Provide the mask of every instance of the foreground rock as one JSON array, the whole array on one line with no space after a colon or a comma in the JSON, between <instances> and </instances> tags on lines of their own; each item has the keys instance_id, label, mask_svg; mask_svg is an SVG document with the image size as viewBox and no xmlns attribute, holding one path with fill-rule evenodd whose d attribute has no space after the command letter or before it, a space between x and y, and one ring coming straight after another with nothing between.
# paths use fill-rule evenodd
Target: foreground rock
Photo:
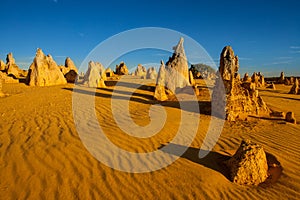
<instances>
[{"instance_id":1,"label":"foreground rock","mask_svg":"<svg viewBox=\"0 0 300 200\"><path fill-rule=\"evenodd\" d=\"M106 86L104 81L106 80L106 74L105 69L102 64L98 62L94 63L95 62L91 61L90 60L88 69L84 76L83 84L89 87L101 88L105 88Z\"/></svg>"},{"instance_id":2,"label":"foreground rock","mask_svg":"<svg viewBox=\"0 0 300 200\"><path fill-rule=\"evenodd\" d=\"M72 83L74 83L75 82L78 75L78 70L74 63L71 59L72 58L67 57L65 61L65 65L64 66L60 66L60 69L67 81L67 82Z\"/></svg>"},{"instance_id":3,"label":"foreground rock","mask_svg":"<svg viewBox=\"0 0 300 200\"><path fill-rule=\"evenodd\" d=\"M27 84L31 86L46 86L57 85L66 84L67 82L63 74L60 70L56 63L53 59L51 55L49 55L45 56L41 49L37 49L36 55L34 59L32 64L30 65L28 75L26 79L27 79Z\"/></svg>"},{"instance_id":4,"label":"foreground rock","mask_svg":"<svg viewBox=\"0 0 300 200\"><path fill-rule=\"evenodd\" d=\"M234 121L237 119L245 119L249 114L256 115L269 115L270 111L262 99L258 94L255 81L249 82L241 82L239 73L238 72L239 66L238 57L234 55L233 49L229 46L225 46L222 52L220 59L219 76L216 80L216 83L213 92L213 100L216 105L216 110L219 116L225 116L228 121Z\"/></svg>"},{"instance_id":5,"label":"foreground rock","mask_svg":"<svg viewBox=\"0 0 300 200\"><path fill-rule=\"evenodd\" d=\"M288 112L287 111L285 120L290 123L296 124L296 122L297 124L296 119L293 112Z\"/></svg>"},{"instance_id":6,"label":"foreground rock","mask_svg":"<svg viewBox=\"0 0 300 200\"><path fill-rule=\"evenodd\" d=\"M129 73L128 69L124 62L122 62L118 65L116 65L116 74L119 75L128 75Z\"/></svg>"},{"instance_id":7,"label":"foreground rock","mask_svg":"<svg viewBox=\"0 0 300 200\"><path fill-rule=\"evenodd\" d=\"M235 154L227 161L224 163L230 168L230 179L235 183L242 185L257 185L263 182L267 179L268 175L268 167L266 155L264 151L263 147L248 140L243 140L240 146Z\"/></svg>"}]
</instances>

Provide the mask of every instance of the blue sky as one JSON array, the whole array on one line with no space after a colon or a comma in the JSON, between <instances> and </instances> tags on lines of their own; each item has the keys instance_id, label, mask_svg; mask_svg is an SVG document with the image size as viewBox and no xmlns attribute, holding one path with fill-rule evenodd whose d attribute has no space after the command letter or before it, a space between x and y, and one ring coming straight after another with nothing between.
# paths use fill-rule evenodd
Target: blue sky
<instances>
[{"instance_id":1,"label":"blue sky","mask_svg":"<svg viewBox=\"0 0 300 200\"><path fill-rule=\"evenodd\" d=\"M6 54L12 51L18 65L27 69L32 61L37 47L41 47L46 54L51 54L58 64L63 64L66 56L71 57L75 62L79 66L92 49L111 36L130 29L144 27L162 27L182 32L200 43L218 65L219 54L224 46L231 45L236 53L240 58L240 73L246 72L261 71L267 76L279 75L280 71L284 71L290 75L300 75L300 1L255 1L187 1L157 1L95 1L57 0L1 1L0 23L1 27L0 48L0 59L5 60ZM128 63L133 66L139 63L151 62L159 63L160 59L166 59L165 55L157 54L146 56L152 52L145 51L143 56L128 56ZM127 62L125 55L123 60Z\"/></svg>"}]
</instances>

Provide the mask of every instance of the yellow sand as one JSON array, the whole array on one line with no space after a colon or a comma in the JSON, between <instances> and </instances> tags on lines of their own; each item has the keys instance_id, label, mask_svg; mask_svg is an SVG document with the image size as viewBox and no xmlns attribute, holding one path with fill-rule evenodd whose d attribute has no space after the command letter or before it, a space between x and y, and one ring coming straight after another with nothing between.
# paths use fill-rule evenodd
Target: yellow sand
<instances>
[{"instance_id":1,"label":"yellow sand","mask_svg":"<svg viewBox=\"0 0 300 200\"><path fill-rule=\"evenodd\" d=\"M95 159L86 149L80 140L74 124L72 110L72 85L45 87L30 87L23 84L3 84L3 91L11 96L0 99L0 199L148 199L300 199L300 125L286 124L279 120L252 119L247 122L225 123L222 134L212 152L204 159L198 159L198 152L206 133L211 117L203 112L197 135L188 151L170 166L157 171L139 174L121 172L106 166ZM243 138L248 138L264 146L266 151L276 156L283 166L283 174L276 183L268 187L255 187L239 186L229 181L225 176L226 172L220 163L237 148ZM142 139L134 138L124 133L116 126L110 111L110 98L113 86L106 89L97 89L95 100L96 110L99 122L106 134L113 143L126 150L134 152L148 152L157 150L162 144L166 144L174 137L180 121L180 111L173 102L165 105L168 116L166 125L160 133L150 138ZM300 95L286 95L290 87L284 86L275 86L279 89L275 91L267 89L261 92L266 102L274 108L284 111L294 111L297 118L300 122ZM147 125L149 118L148 112L150 105L145 103L151 101L152 92L141 88L136 91L130 104L132 118L138 125ZM205 104L200 108L205 109Z\"/></svg>"}]
</instances>

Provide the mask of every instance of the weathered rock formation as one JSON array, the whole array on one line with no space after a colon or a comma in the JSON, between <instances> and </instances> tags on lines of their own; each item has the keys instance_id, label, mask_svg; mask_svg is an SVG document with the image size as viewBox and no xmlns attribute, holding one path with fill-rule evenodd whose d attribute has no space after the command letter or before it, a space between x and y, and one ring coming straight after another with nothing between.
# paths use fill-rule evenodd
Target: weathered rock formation
<instances>
[{"instance_id":1,"label":"weathered rock formation","mask_svg":"<svg viewBox=\"0 0 300 200\"><path fill-rule=\"evenodd\" d=\"M104 68L102 64L98 62L94 63L95 62L91 61L90 60L88 69L84 76L83 84L89 87L94 87L105 88L106 86L104 81L106 80L105 68Z\"/></svg>"},{"instance_id":2,"label":"weathered rock formation","mask_svg":"<svg viewBox=\"0 0 300 200\"><path fill-rule=\"evenodd\" d=\"M27 81L28 85L33 86L46 86L57 85L66 84L67 82L64 76L60 70L56 63L53 59L51 55L49 55L45 56L41 49L37 49L36 55L34 59L32 64L30 65L27 77Z\"/></svg>"},{"instance_id":3,"label":"weathered rock formation","mask_svg":"<svg viewBox=\"0 0 300 200\"><path fill-rule=\"evenodd\" d=\"M281 72L280 77L278 79L277 83L282 84L285 82L285 77L284 72Z\"/></svg>"},{"instance_id":4,"label":"weathered rock formation","mask_svg":"<svg viewBox=\"0 0 300 200\"><path fill-rule=\"evenodd\" d=\"M116 74L119 75L128 75L129 73L128 69L124 62L123 61L118 65L116 65Z\"/></svg>"},{"instance_id":5,"label":"weathered rock formation","mask_svg":"<svg viewBox=\"0 0 300 200\"><path fill-rule=\"evenodd\" d=\"M0 72L0 81L2 81L4 83L19 83L19 80L17 79L12 78L14 77L9 76L5 73L4 72Z\"/></svg>"},{"instance_id":6,"label":"weathered rock formation","mask_svg":"<svg viewBox=\"0 0 300 200\"><path fill-rule=\"evenodd\" d=\"M16 78L26 77L27 75L27 71L25 70L20 69L17 65L16 66L15 60L12 53L10 53L7 55L6 62L5 70L8 75L13 77Z\"/></svg>"},{"instance_id":7,"label":"weathered rock formation","mask_svg":"<svg viewBox=\"0 0 300 200\"><path fill-rule=\"evenodd\" d=\"M189 83L193 86L195 86L195 82L192 71L189 71Z\"/></svg>"},{"instance_id":8,"label":"weathered rock formation","mask_svg":"<svg viewBox=\"0 0 300 200\"><path fill-rule=\"evenodd\" d=\"M137 68L134 73L135 76L138 76L142 78L143 79L147 78L146 77L146 75L147 71L146 73L146 68L140 64L138 64Z\"/></svg>"},{"instance_id":9,"label":"weathered rock formation","mask_svg":"<svg viewBox=\"0 0 300 200\"><path fill-rule=\"evenodd\" d=\"M106 76L106 77L110 77L114 76L114 71L113 73L112 69L108 68L105 70Z\"/></svg>"},{"instance_id":10,"label":"weathered rock formation","mask_svg":"<svg viewBox=\"0 0 300 200\"><path fill-rule=\"evenodd\" d=\"M177 45L173 48L174 52L172 56L172 58L171 56L166 64L168 72L168 80L166 86L174 93L176 88L181 88L185 87L189 85L189 74L188 63L183 45L184 39L180 37L180 40Z\"/></svg>"},{"instance_id":11,"label":"weathered rock formation","mask_svg":"<svg viewBox=\"0 0 300 200\"><path fill-rule=\"evenodd\" d=\"M64 66L60 66L60 69L67 81L67 82L72 83L74 83L75 82L78 75L78 70L74 63L71 59L72 58L67 57L65 61L65 65Z\"/></svg>"},{"instance_id":12,"label":"weathered rock formation","mask_svg":"<svg viewBox=\"0 0 300 200\"><path fill-rule=\"evenodd\" d=\"M5 71L6 69L6 65L3 60L0 60L0 71Z\"/></svg>"},{"instance_id":13,"label":"weathered rock formation","mask_svg":"<svg viewBox=\"0 0 300 200\"><path fill-rule=\"evenodd\" d=\"M254 72L251 78L251 82L252 82L254 83L256 87L265 87L265 82L264 75L259 72L258 73ZM246 78L245 76L243 80ZM247 80L246 82L248 82Z\"/></svg>"},{"instance_id":14,"label":"weathered rock formation","mask_svg":"<svg viewBox=\"0 0 300 200\"><path fill-rule=\"evenodd\" d=\"M294 85L293 84L295 83L296 78L292 76L290 78L290 84Z\"/></svg>"},{"instance_id":15,"label":"weathered rock formation","mask_svg":"<svg viewBox=\"0 0 300 200\"><path fill-rule=\"evenodd\" d=\"M287 112L286 115L285 121L286 119L286 121L291 123L296 124L296 119L293 112Z\"/></svg>"},{"instance_id":16,"label":"weathered rock formation","mask_svg":"<svg viewBox=\"0 0 300 200\"><path fill-rule=\"evenodd\" d=\"M180 40L178 44L173 48L174 50L172 57L170 57L166 67L165 66L161 60L161 62L160 71L163 73L159 73L157 79L157 86L155 90L155 95L154 94L155 99L162 101L167 100L166 95L162 94L164 92L165 94L165 89L167 89L168 93L171 94L175 94L177 88L182 88L190 85L189 80L189 76L188 63L186 58L184 49L183 44L183 38L180 38ZM162 86L164 86L164 90L163 91Z\"/></svg>"},{"instance_id":17,"label":"weathered rock formation","mask_svg":"<svg viewBox=\"0 0 300 200\"><path fill-rule=\"evenodd\" d=\"M153 67L149 67L151 68L148 68L146 76L147 79L156 79L157 77L157 73L155 68Z\"/></svg>"},{"instance_id":18,"label":"weathered rock formation","mask_svg":"<svg viewBox=\"0 0 300 200\"><path fill-rule=\"evenodd\" d=\"M216 80L216 84L213 91L213 101L220 102L215 104L217 112L222 116L225 114L227 120L232 121L239 118L244 119L247 115L251 114L258 115L269 115L270 111L262 99L258 94L258 91L254 82L244 82L242 83L239 77L238 70L239 68L238 57L234 55L233 49L229 46L225 46L222 52L220 59L219 76Z\"/></svg>"},{"instance_id":19,"label":"weathered rock formation","mask_svg":"<svg viewBox=\"0 0 300 200\"><path fill-rule=\"evenodd\" d=\"M267 87L268 88L272 88L270 89L276 90L276 87L274 83L270 83L272 84Z\"/></svg>"},{"instance_id":20,"label":"weathered rock formation","mask_svg":"<svg viewBox=\"0 0 300 200\"><path fill-rule=\"evenodd\" d=\"M243 82L251 82L252 78L251 80L251 77L249 77L248 73L245 73L243 78Z\"/></svg>"},{"instance_id":21,"label":"weathered rock formation","mask_svg":"<svg viewBox=\"0 0 300 200\"><path fill-rule=\"evenodd\" d=\"M292 87L289 93L290 94L300 94L299 82L297 78L296 78Z\"/></svg>"},{"instance_id":22,"label":"weathered rock formation","mask_svg":"<svg viewBox=\"0 0 300 200\"><path fill-rule=\"evenodd\" d=\"M154 94L154 97L155 99L160 101L164 101L168 100L168 98L166 94L165 87L166 73L165 66L163 61L161 61L161 65L158 74L156 86Z\"/></svg>"},{"instance_id":23,"label":"weathered rock formation","mask_svg":"<svg viewBox=\"0 0 300 200\"><path fill-rule=\"evenodd\" d=\"M268 175L268 167L266 155L263 149L263 147L248 140L243 140L240 146L235 154L228 161L224 161L230 170L230 177L232 182L242 185L257 185L263 182L267 179Z\"/></svg>"},{"instance_id":24,"label":"weathered rock formation","mask_svg":"<svg viewBox=\"0 0 300 200\"><path fill-rule=\"evenodd\" d=\"M193 77L193 78L198 79L204 79L211 80L216 78L216 73L215 69L210 66L205 64L200 63L198 64L191 64L189 71L192 71Z\"/></svg>"}]
</instances>

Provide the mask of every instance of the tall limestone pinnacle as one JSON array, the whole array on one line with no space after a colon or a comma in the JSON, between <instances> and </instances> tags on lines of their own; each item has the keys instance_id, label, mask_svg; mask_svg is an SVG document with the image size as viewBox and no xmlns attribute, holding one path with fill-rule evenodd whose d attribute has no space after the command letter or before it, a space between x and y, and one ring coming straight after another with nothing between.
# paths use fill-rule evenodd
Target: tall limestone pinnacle
<instances>
[{"instance_id":1,"label":"tall limestone pinnacle","mask_svg":"<svg viewBox=\"0 0 300 200\"><path fill-rule=\"evenodd\" d=\"M164 101L168 99L164 88L166 88L169 94L175 94L177 88L183 88L190 85L189 81L189 77L188 62L186 57L184 47L183 45L184 39L182 38L181 37L178 43L175 47L173 47L174 52L166 64L166 67L163 62L164 61L161 61L161 65L157 78L157 84L154 96L155 98L156 99L160 101Z\"/></svg>"},{"instance_id":2,"label":"tall limestone pinnacle","mask_svg":"<svg viewBox=\"0 0 300 200\"><path fill-rule=\"evenodd\" d=\"M173 47L174 53L175 54L178 56L182 56L182 57L186 58L185 51L183 45L184 39L185 38L181 37L177 45Z\"/></svg>"},{"instance_id":3,"label":"tall limestone pinnacle","mask_svg":"<svg viewBox=\"0 0 300 200\"><path fill-rule=\"evenodd\" d=\"M246 82L242 83L238 70L239 68L238 57L234 55L232 48L231 46L224 47L220 56L219 76L216 80L216 83L213 92L213 101L216 101L215 105L219 107L217 109L220 116L225 115L226 119L230 121L233 121L237 119L243 119L249 115L269 115L270 111L262 99L258 94L255 82Z\"/></svg>"},{"instance_id":4,"label":"tall limestone pinnacle","mask_svg":"<svg viewBox=\"0 0 300 200\"><path fill-rule=\"evenodd\" d=\"M233 79L236 75L238 71L239 67L239 61L238 56L235 56L233 50L231 46L227 46L223 48L220 58L220 66L219 71L222 76L222 79L225 80L229 80Z\"/></svg>"},{"instance_id":5,"label":"tall limestone pinnacle","mask_svg":"<svg viewBox=\"0 0 300 200\"><path fill-rule=\"evenodd\" d=\"M173 55L169 59L167 63L166 64L166 68L168 72L169 76L165 77L167 78L166 82L167 81L166 85L174 94L176 88L181 88L185 87L189 85L189 77L188 62L186 57L184 47L183 45L184 39L182 38L181 37L178 43L174 48L173 46L174 51Z\"/></svg>"}]
</instances>

